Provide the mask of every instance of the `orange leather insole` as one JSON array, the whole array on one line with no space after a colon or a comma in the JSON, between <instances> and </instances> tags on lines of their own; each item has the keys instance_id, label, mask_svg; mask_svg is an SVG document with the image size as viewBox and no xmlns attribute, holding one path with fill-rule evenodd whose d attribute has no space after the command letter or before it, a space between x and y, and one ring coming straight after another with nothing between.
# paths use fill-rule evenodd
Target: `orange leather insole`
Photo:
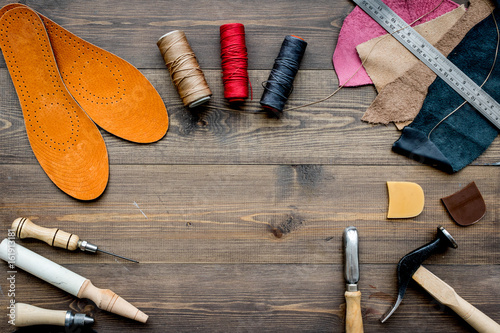
<instances>
[{"instance_id":1,"label":"orange leather insole","mask_svg":"<svg viewBox=\"0 0 500 333\"><path fill-rule=\"evenodd\" d=\"M109 172L107 152L104 141L97 127L76 102L66 88L61 78L55 58L43 23L38 14L25 6L4 11L0 21L0 45L23 111L27 134L34 154L47 175L61 190L78 199L85 200L94 199L101 195L107 184Z\"/></svg>"},{"instance_id":2,"label":"orange leather insole","mask_svg":"<svg viewBox=\"0 0 500 333\"><path fill-rule=\"evenodd\" d=\"M138 143L151 143L159 140L166 134L168 127L168 119L167 110L159 94L148 80L131 64L115 55L81 39L44 16L39 14L44 24L49 37L59 70L68 90L92 120L105 130L121 138ZM29 7L19 4L6 5L2 10L8 10L14 7Z\"/></svg>"}]
</instances>

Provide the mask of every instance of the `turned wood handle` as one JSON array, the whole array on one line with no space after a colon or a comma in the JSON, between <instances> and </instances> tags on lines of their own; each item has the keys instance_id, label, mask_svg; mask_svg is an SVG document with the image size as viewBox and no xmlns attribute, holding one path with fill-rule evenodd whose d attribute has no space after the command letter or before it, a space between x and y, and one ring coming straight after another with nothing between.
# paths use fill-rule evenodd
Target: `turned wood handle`
<instances>
[{"instance_id":1,"label":"turned wood handle","mask_svg":"<svg viewBox=\"0 0 500 333\"><path fill-rule=\"evenodd\" d=\"M148 317L147 315L109 289L102 289L95 287L88 278L83 284L77 296L80 298L87 298L95 302L98 308L144 323L147 321Z\"/></svg>"},{"instance_id":2,"label":"turned wood handle","mask_svg":"<svg viewBox=\"0 0 500 333\"><path fill-rule=\"evenodd\" d=\"M458 295L455 290L431 272L422 266L420 266L413 276L413 279L425 289L437 300L441 303L449 307L459 315L475 329L479 332L491 333L496 332L500 332L500 325Z\"/></svg>"},{"instance_id":3,"label":"turned wood handle","mask_svg":"<svg viewBox=\"0 0 500 333\"><path fill-rule=\"evenodd\" d=\"M363 333L363 327L360 302L361 298L361 292L359 291L351 292L353 291L345 291L346 307L346 333Z\"/></svg>"},{"instance_id":4,"label":"turned wood handle","mask_svg":"<svg viewBox=\"0 0 500 333\"><path fill-rule=\"evenodd\" d=\"M15 303L15 326L22 327L26 326L39 325L50 325L65 326L65 320L67 311L51 310L45 309L27 304L23 303Z\"/></svg>"},{"instance_id":5,"label":"turned wood handle","mask_svg":"<svg viewBox=\"0 0 500 333\"><path fill-rule=\"evenodd\" d=\"M87 279L31 251L16 243L13 240L5 239L0 243L0 259L9 262L15 262L15 267L22 269L55 286L71 294L80 298L88 298L95 302L99 308L108 311L145 323L147 320L148 316L110 290L97 288Z\"/></svg>"},{"instance_id":6,"label":"turned wood handle","mask_svg":"<svg viewBox=\"0 0 500 333\"><path fill-rule=\"evenodd\" d=\"M41 240L45 242L51 246L58 247L70 250L77 250L79 238L77 235L71 234L56 228L45 228L37 225L28 219L26 218L17 218L12 224L12 229L15 230L16 236L21 239L28 238L33 238Z\"/></svg>"}]
</instances>

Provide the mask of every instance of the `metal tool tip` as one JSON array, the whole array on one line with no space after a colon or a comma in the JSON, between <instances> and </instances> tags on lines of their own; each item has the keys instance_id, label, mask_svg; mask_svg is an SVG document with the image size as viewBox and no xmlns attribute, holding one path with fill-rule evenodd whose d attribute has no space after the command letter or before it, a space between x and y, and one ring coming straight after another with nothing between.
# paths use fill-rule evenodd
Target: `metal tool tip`
<instances>
[{"instance_id":1,"label":"metal tool tip","mask_svg":"<svg viewBox=\"0 0 500 333\"><path fill-rule=\"evenodd\" d=\"M380 322L383 323L394 313L402 301L402 298L399 294L398 297L394 305L380 318Z\"/></svg>"},{"instance_id":2,"label":"metal tool tip","mask_svg":"<svg viewBox=\"0 0 500 333\"><path fill-rule=\"evenodd\" d=\"M94 319L92 317L86 316L85 315L84 322L84 326L89 326L94 324Z\"/></svg>"},{"instance_id":3,"label":"metal tool tip","mask_svg":"<svg viewBox=\"0 0 500 333\"><path fill-rule=\"evenodd\" d=\"M447 241L447 244L449 247L456 248L458 247L458 245L454 238L451 235L444 227L440 226L438 228L438 234Z\"/></svg>"},{"instance_id":4,"label":"metal tool tip","mask_svg":"<svg viewBox=\"0 0 500 333\"><path fill-rule=\"evenodd\" d=\"M103 250L99 248L98 247L97 251L105 253L109 255L110 255L123 259L127 260L132 262L139 263L139 261L132 259L119 255L115 254L116 253L109 252L105 250Z\"/></svg>"}]
</instances>

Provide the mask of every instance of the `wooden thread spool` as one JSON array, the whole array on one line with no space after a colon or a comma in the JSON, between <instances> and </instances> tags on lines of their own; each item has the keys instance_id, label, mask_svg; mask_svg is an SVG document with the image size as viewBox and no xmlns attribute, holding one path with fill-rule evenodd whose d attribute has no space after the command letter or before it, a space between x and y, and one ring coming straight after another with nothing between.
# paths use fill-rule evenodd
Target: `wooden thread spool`
<instances>
[{"instance_id":1,"label":"wooden thread spool","mask_svg":"<svg viewBox=\"0 0 500 333\"><path fill-rule=\"evenodd\" d=\"M164 59L166 65L169 70L172 80L182 100L184 105L193 108L202 104L209 100L212 93L205 79L205 77L198 63L195 55L189 44L183 31L175 30L164 35L157 41L157 45Z\"/></svg>"}]
</instances>

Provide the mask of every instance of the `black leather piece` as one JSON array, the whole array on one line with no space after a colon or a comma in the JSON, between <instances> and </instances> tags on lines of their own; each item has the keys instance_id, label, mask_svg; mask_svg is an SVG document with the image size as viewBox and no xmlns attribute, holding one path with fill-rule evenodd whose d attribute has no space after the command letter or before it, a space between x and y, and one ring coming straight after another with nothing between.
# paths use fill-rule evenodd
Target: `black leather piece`
<instances>
[{"instance_id":1,"label":"black leather piece","mask_svg":"<svg viewBox=\"0 0 500 333\"><path fill-rule=\"evenodd\" d=\"M424 133L411 127L405 127L400 138L393 144L392 150L397 153L405 156L422 163L430 165L448 173L453 173L453 168L448 160L434 144L432 141L430 141Z\"/></svg>"}]
</instances>

